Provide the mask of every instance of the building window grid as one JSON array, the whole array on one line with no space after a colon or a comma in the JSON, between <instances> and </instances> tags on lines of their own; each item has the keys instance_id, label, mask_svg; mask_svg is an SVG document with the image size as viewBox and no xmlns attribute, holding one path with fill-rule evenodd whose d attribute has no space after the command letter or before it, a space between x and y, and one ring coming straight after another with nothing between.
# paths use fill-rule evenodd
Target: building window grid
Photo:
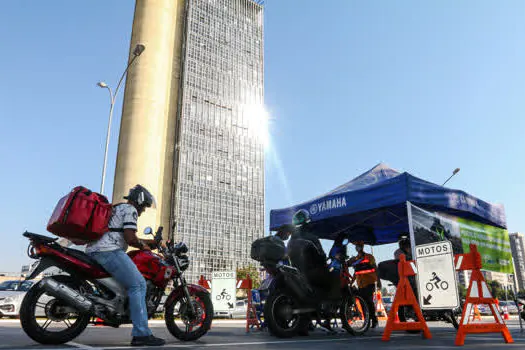
<instances>
[{"instance_id":1,"label":"building window grid","mask_svg":"<svg viewBox=\"0 0 525 350\"><path fill-rule=\"evenodd\" d=\"M179 215L181 224L178 228L179 236L189 239L196 250L196 262L189 272L194 279L205 269L232 268L239 266L236 262L240 256L241 263L249 262L247 251L250 241L262 235L263 225L262 216L263 204L262 147L248 135L245 129L234 127L235 123L245 125L246 117L233 109L214 111L217 105L234 105L247 102L262 101L262 55L260 64L253 66L260 74L248 74L246 58L239 53L246 46L247 35L231 37L240 30L226 32L224 36L234 43L229 50L223 50L204 41L198 47L194 44L203 38L218 37L217 26L213 26L207 33L202 26L191 23L188 56L188 75L187 84L184 88L184 104L188 113L183 116L183 149L187 150L187 157L182 157L180 173L192 176L181 177ZM233 71L219 71L216 67L223 69L227 54L234 54ZM214 104L198 102L195 95L201 99L208 97L220 102ZM206 10L213 8L202 1L192 1L191 4L203 5ZM196 21L200 11L192 11L190 21ZM222 183L215 181L208 182L209 175L213 179L223 179ZM232 154L238 150L239 159L232 159ZM220 19L227 18L231 21L236 17L231 14ZM262 47L257 51L253 46L247 51L262 52ZM227 252L229 248L231 254L225 256L217 251ZM222 149L219 155L215 153L215 148ZM230 228L232 233L226 234L226 227ZM249 93L242 95L241 88ZM210 49L201 50L208 45ZM253 41L261 42L260 38ZM201 159L206 159L205 165ZM197 241L203 242L198 246Z\"/></svg>"}]
</instances>

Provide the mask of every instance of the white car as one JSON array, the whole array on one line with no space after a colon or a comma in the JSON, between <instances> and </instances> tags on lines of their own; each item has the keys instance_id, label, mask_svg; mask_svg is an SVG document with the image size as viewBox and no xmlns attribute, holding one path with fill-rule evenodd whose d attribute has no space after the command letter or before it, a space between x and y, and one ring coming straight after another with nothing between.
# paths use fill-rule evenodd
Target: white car
<instances>
[{"instance_id":1,"label":"white car","mask_svg":"<svg viewBox=\"0 0 525 350\"><path fill-rule=\"evenodd\" d=\"M387 296L383 297L382 298L383 304L387 313L389 312L392 306L393 301L393 297Z\"/></svg>"},{"instance_id":2,"label":"white car","mask_svg":"<svg viewBox=\"0 0 525 350\"><path fill-rule=\"evenodd\" d=\"M246 318L247 312L247 306L248 304L246 300L238 300L236 303L235 308L232 310L231 315L232 313L232 318Z\"/></svg>"},{"instance_id":3,"label":"white car","mask_svg":"<svg viewBox=\"0 0 525 350\"><path fill-rule=\"evenodd\" d=\"M518 314L518 309L514 301L501 301L500 299L499 304L500 313L503 314L503 307L506 307L509 314L515 315L513 314Z\"/></svg>"},{"instance_id":4,"label":"white car","mask_svg":"<svg viewBox=\"0 0 525 350\"><path fill-rule=\"evenodd\" d=\"M215 311L214 314L214 318L226 318L230 319L233 318L232 312L228 311Z\"/></svg>"},{"instance_id":5,"label":"white car","mask_svg":"<svg viewBox=\"0 0 525 350\"><path fill-rule=\"evenodd\" d=\"M19 314L22 301L26 293L31 287L35 283L32 281L11 280L0 283L0 317L17 317Z\"/></svg>"}]
</instances>

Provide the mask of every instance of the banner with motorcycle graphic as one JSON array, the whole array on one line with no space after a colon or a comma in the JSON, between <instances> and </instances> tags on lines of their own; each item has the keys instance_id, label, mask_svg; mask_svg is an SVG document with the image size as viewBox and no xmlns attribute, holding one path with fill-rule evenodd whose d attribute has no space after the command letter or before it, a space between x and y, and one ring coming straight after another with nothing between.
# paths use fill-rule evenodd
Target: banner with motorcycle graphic
<instances>
[{"instance_id":1,"label":"banner with motorcycle graphic","mask_svg":"<svg viewBox=\"0 0 525 350\"><path fill-rule=\"evenodd\" d=\"M480 255L481 253L483 269L496 272L500 272L509 274L514 273L514 269L512 261L512 255L509 237L507 230L474 221L456 217L447 214L427 211L408 202L411 223L413 227L413 233L411 233L411 241L412 247L419 245L442 241L449 240L452 244L454 254L462 254L469 251L469 244L476 244Z\"/></svg>"}]
</instances>

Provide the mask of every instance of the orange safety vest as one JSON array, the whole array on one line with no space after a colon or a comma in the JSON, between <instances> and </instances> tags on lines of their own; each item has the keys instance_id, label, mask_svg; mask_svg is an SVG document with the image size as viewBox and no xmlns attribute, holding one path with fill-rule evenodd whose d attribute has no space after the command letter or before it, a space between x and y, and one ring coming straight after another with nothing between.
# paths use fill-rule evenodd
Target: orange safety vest
<instances>
[{"instance_id":1,"label":"orange safety vest","mask_svg":"<svg viewBox=\"0 0 525 350\"><path fill-rule=\"evenodd\" d=\"M357 283L359 288L363 288L367 286L376 282L377 281L375 264L371 262L369 254L365 254L363 258L357 261L357 263L353 265L355 272Z\"/></svg>"}]
</instances>

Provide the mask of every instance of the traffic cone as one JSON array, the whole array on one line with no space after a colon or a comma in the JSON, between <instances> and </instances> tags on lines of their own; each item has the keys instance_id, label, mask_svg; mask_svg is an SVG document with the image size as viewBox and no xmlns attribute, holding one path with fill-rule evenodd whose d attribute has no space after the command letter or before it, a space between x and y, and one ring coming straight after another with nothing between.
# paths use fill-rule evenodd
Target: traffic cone
<instances>
[{"instance_id":1,"label":"traffic cone","mask_svg":"<svg viewBox=\"0 0 525 350\"><path fill-rule=\"evenodd\" d=\"M481 315L479 309L477 305L475 305L474 308L472 316L472 321L477 320L481 320Z\"/></svg>"},{"instance_id":2,"label":"traffic cone","mask_svg":"<svg viewBox=\"0 0 525 350\"><path fill-rule=\"evenodd\" d=\"M378 291L376 295L377 302L376 307L376 315L378 320L387 320L388 318L382 299L382 296L380 291Z\"/></svg>"},{"instance_id":3,"label":"traffic cone","mask_svg":"<svg viewBox=\"0 0 525 350\"><path fill-rule=\"evenodd\" d=\"M504 311L503 318L504 320L508 320L510 319L508 311L508 308L506 307L504 307Z\"/></svg>"}]
</instances>

